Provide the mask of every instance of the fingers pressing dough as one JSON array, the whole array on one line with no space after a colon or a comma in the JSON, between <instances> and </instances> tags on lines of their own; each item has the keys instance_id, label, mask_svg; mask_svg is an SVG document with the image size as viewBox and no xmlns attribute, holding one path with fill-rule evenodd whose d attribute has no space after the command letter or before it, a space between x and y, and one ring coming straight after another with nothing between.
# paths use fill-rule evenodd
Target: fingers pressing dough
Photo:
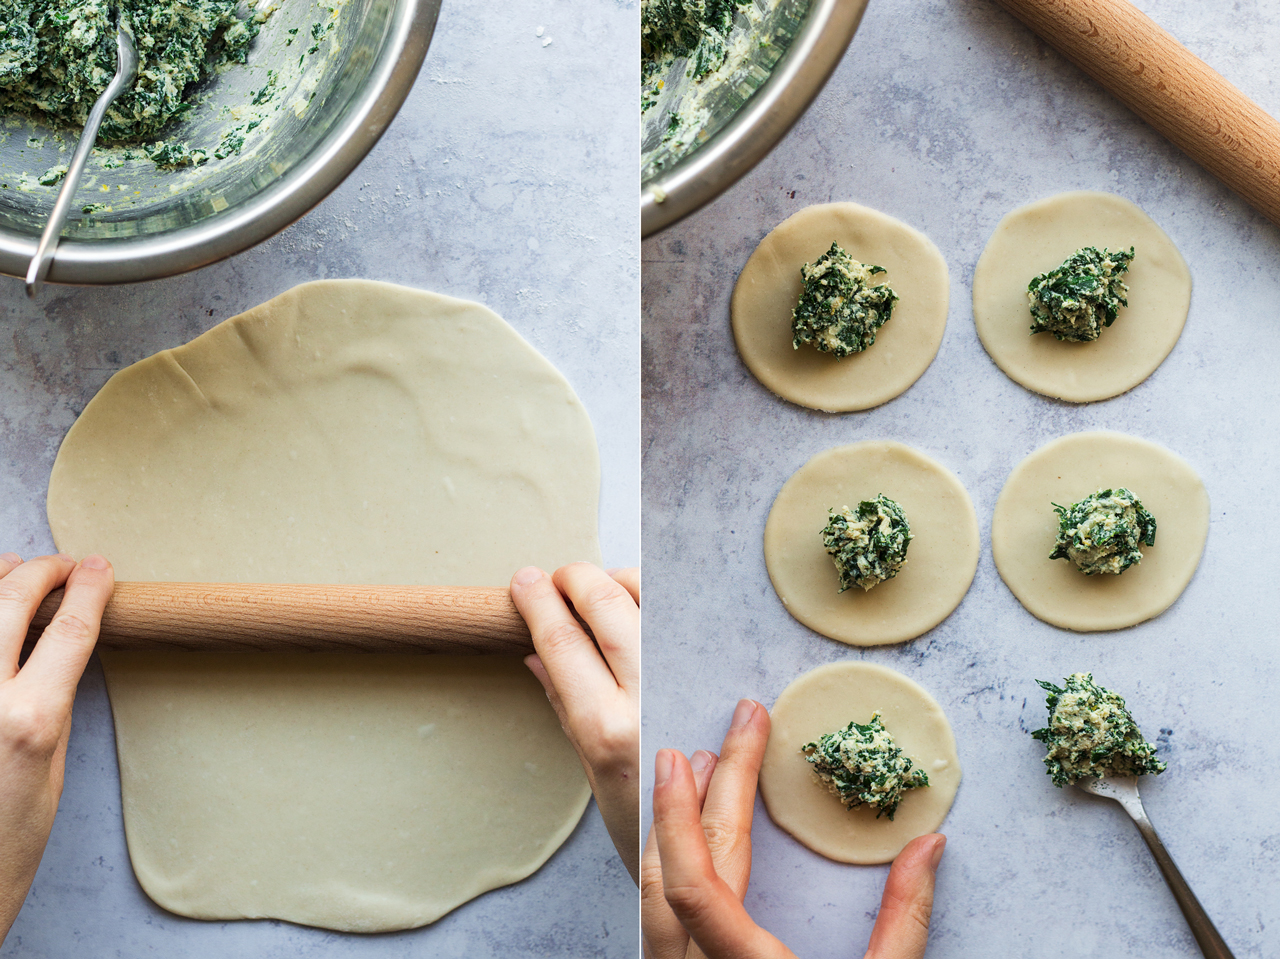
<instances>
[{"instance_id":1,"label":"fingers pressing dough","mask_svg":"<svg viewBox=\"0 0 1280 959\"><path fill-rule=\"evenodd\" d=\"M771 711L772 728L760 775L760 791L773 821L812 850L838 862L874 864L889 862L915 837L936 831L947 815L959 787L961 773L954 736L940 705L919 684L888 668L864 662L840 662L819 667L793 681L778 698ZM865 724L876 711L902 752L929 776L929 786L907 791L891 822L866 805L850 810L818 780L800 747L853 721Z\"/></svg>"}]
</instances>

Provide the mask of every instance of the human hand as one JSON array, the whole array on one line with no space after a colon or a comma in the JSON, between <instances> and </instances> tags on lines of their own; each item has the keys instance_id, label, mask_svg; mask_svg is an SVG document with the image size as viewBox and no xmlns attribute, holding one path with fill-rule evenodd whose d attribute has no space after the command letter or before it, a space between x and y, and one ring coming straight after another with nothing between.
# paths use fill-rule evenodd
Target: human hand
<instances>
[{"instance_id":1,"label":"human hand","mask_svg":"<svg viewBox=\"0 0 1280 959\"><path fill-rule=\"evenodd\" d=\"M64 555L40 557L24 563L14 553L0 555L0 942L6 936L26 896L42 856L61 795L75 690L97 639L102 613L114 586L112 567L102 557L91 556L79 563ZM66 585L63 602L20 670L18 663L27 631L41 601L51 590Z\"/></svg>"},{"instance_id":2,"label":"human hand","mask_svg":"<svg viewBox=\"0 0 1280 959\"><path fill-rule=\"evenodd\" d=\"M537 652L524 661L541 682L565 732L579 756L609 834L633 881L639 878L639 611L640 577L638 568L604 571L586 562L562 567L550 576L533 566L517 571L511 582L511 598L529 626ZM570 611L566 599L591 630L594 641Z\"/></svg>"},{"instance_id":3,"label":"human hand","mask_svg":"<svg viewBox=\"0 0 1280 959\"><path fill-rule=\"evenodd\" d=\"M655 760L654 821L642 862L642 926L647 959L796 959L783 943L752 921L743 904L750 873L752 822L757 779L771 727L767 710L759 703L744 699L738 704L720 756L699 749L689 761L676 750L660 750ZM933 834L914 838L893 861L865 959L922 959L926 946L936 870L945 846L945 837Z\"/></svg>"}]
</instances>

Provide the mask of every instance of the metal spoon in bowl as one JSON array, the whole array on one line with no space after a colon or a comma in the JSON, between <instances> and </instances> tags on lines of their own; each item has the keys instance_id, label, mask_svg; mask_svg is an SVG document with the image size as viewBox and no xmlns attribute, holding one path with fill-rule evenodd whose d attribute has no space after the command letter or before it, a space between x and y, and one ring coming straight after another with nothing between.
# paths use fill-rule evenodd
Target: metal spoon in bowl
<instances>
[{"instance_id":1,"label":"metal spoon in bowl","mask_svg":"<svg viewBox=\"0 0 1280 959\"><path fill-rule=\"evenodd\" d=\"M1136 777L1107 777L1098 779L1082 779L1075 782L1077 787L1094 795L1116 800L1133 819L1156 861L1204 956L1208 959L1234 959L1231 952L1175 864L1159 838L1142 805Z\"/></svg>"},{"instance_id":2,"label":"metal spoon in bowl","mask_svg":"<svg viewBox=\"0 0 1280 959\"><path fill-rule=\"evenodd\" d=\"M34 298L49 272L60 235L89 155L95 143L99 129L111 104L132 85L137 75L139 60L131 28L127 20L120 18L117 25L117 69L114 77L95 103L89 114L82 134L78 142L54 206L26 275L26 290L28 297Z\"/></svg>"}]
</instances>

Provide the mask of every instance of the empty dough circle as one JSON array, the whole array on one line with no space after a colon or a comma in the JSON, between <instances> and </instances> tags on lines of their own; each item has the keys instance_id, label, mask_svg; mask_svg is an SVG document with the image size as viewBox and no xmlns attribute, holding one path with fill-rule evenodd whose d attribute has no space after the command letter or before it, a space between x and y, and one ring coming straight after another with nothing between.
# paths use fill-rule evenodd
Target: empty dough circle
<instances>
[{"instance_id":1,"label":"empty dough circle","mask_svg":"<svg viewBox=\"0 0 1280 959\"><path fill-rule=\"evenodd\" d=\"M1126 628L1158 615L1175 602L1192 578L1204 548L1209 526L1209 499L1201 479L1184 459L1154 443L1114 431L1076 433L1053 441L1028 456L1012 471L996 503L991 526L992 555L1001 577L1023 606L1037 618L1063 628L1084 632ZM1049 560L1060 524L1051 504L1067 506L1101 489L1120 486L1132 490L1157 521L1156 545L1141 547L1143 560L1120 574L1083 575L1069 560Z\"/></svg>"},{"instance_id":2,"label":"empty dough circle","mask_svg":"<svg viewBox=\"0 0 1280 959\"><path fill-rule=\"evenodd\" d=\"M949 293L947 266L942 254L924 234L883 213L850 202L808 206L781 223L762 240L744 266L733 291L731 310L733 330L738 351L751 373L774 394L805 407L833 412L862 410L880 405L904 392L924 373L938 351L946 325ZM857 261L886 268L887 282L899 296L890 320L877 332L874 345L859 353L840 360L806 345L793 349L791 320L802 290L801 267L826 253L834 240Z\"/></svg>"},{"instance_id":3,"label":"empty dough circle","mask_svg":"<svg viewBox=\"0 0 1280 959\"><path fill-rule=\"evenodd\" d=\"M1018 208L1002 218L976 265L973 281L973 311L978 334L991 359L1013 380L1032 391L1072 402L1092 402L1121 394L1147 379L1174 347L1186 322L1191 294L1191 276L1186 263L1170 238L1136 204L1115 195L1089 190L1056 195ZM1058 341L1051 333L1030 334L1031 316L1026 288L1035 276L1060 266L1067 257L1085 245L1113 250L1135 248L1135 257L1123 279L1129 288L1128 307L1121 307L1117 319L1093 342Z\"/></svg>"},{"instance_id":4,"label":"empty dough circle","mask_svg":"<svg viewBox=\"0 0 1280 959\"><path fill-rule=\"evenodd\" d=\"M772 726L759 777L759 787L769 815L777 825L812 850L835 861L857 864L889 863L913 838L936 831L950 810L962 776L954 736L943 710L925 689L903 675L882 666L860 662L842 662L821 666L794 680L778 698L770 712ZM850 810L818 779L800 747L853 721L865 724L876 711L881 712L884 725L904 754L929 775L929 786L906 791L892 821L864 805Z\"/></svg>"},{"instance_id":5,"label":"empty dough circle","mask_svg":"<svg viewBox=\"0 0 1280 959\"><path fill-rule=\"evenodd\" d=\"M118 580L506 586L514 570L531 563L548 569L600 554L596 531L599 473L595 438L586 412L563 377L496 314L475 303L371 281L325 281L301 285L201 335L116 373L84 410L61 445L48 488L48 517L58 548L78 556L97 551L111 558ZM292 653L114 653L102 655L116 729L125 831L134 871L147 894L169 911L201 919L272 918L347 931L376 932L424 925L480 893L528 877L568 838L591 796L584 774L539 685L518 658Z\"/></svg>"},{"instance_id":6,"label":"empty dough circle","mask_svg":"<svg viewBox=\"0 0 1280 959\"><path fill-rule=\"evenodd\" d=\"M865 646L900 642L919 636L944 620L960 604L974 577L979 556L979 531L973 504L959 479L943 465L904 444L885 441L865 441L820 452L788 479L776 497L765 526L764 545L766 565L775 590L790 614L811 629L847 644ZM821 538L831 508L853 507L882 493L902 505L913 535L905 564L898 575L866 591L855 587L839 593L839 574Z\"/></svg>"}]
</instances>

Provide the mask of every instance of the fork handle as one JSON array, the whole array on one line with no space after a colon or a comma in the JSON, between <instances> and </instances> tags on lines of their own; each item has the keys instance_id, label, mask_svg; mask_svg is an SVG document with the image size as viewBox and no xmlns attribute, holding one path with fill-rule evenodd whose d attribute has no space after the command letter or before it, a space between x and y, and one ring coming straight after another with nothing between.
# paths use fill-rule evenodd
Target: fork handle
<instances>
[{"instance_id":1,"label":"fork handle","mask_svg":"<svg viewBox=\"0 0 1280 959\"><path fill-rule=\"evenodd\" d=\"M1234 959L1233 955L1190 887L1185 880L1148 819L1134 817L1134 821L1157 863L1203 954L1208 959Z\"/></svg>"},{"instance_id":2,"label":"fork handle","mask_svg":"<svg viewBox=\"0 0 1280 959\"><path fill-rule=\"evenodd\" d=\"M90 111L50 215L29 265L26 277L26 294L34 299L50 271L61 233L70 210L89 156L96 142L97 136L109 108L125 89L133 84L137 75L138 57L133 43L131 29L127 23L117 27L117 71Z\"/></svg>"}]
</instances>

